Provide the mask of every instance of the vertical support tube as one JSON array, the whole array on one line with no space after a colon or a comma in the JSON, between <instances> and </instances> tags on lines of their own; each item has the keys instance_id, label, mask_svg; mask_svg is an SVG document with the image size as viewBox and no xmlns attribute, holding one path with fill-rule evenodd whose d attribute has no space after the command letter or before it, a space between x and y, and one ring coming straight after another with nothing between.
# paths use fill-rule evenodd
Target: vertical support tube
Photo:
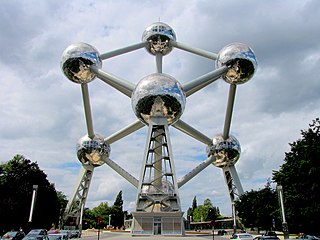
<instances>
[{"instance_id":1,"label":"vertical support tube","mask_svg":"<svg viewBox=\"0 0 320 240\"><path fill-rule=\"evenodd\" d=\"M155 160L154 167L154 173L155 183L154 183L156 187L160 188L162 184L162 130L158 129L155 133L156 135L155 144L154 149L155 147L154 154L154 162ZM162 73L162 58L163 58L161 53L156 53L156 69L157 73Z\"/></svg>"},{"instance_id":2,"label":"vertical support tube","mask_svg":"<svg viewBox=\"0 0 320 240\"><path fill-rule=\"evenodd\" d=\"M32 198L30 211L29 218L29 223L33 222L32 221L33 213L35 204L36 198L38 187L38 185L33 185L33 193Z\"/></svg>"},{"instance_id":3,"label":"vertical support tube","mask_svg":"<svg viewBox=\"0 0 320 240\"><path fill-rule=\"evenodd\" d=\"M157 67L156 72L158 73L162 73L162 54L160 53L156 53L156 69Z\"/></svg>"},{"instance_id":4,"label":"vertical support tube","mask_svg":"<svg viewBox=\"0 0 320 240\"><path fill-rule=\"evenodd\" d=\"M85 116L86 120L87 128L88 135L90 139L93 139L94 135L93 124L91 112L90 102L89 97L88 85L85 83L81 85L83 100L84 108L85 112Z\"/></svg>"},{"instance_id":5,"label":"vertical support tube","mask_svg":"<svg viewBox=\"0 0 320 240\"><path fill-rule=\"evenodd\" d=\"M154 149L155 147L154 154L154 175L155 181L154 185L159 188L161 187L162 183L162 154L163 156L162 149L162 136L163 132L162 129L158 129L155 133L156 137L155 138L155 144Z\"/></svg>"},{"instance_id":6,"label":"vertical support tube","mask_svg":"<svg viewBox=\"0 0 320 240\"><path fill-rule=\"evenodd\" d=\"M234 104L235 97L236 91L236 86L235 84L231 84L229 90L229 95L228 100L226 113L224 127L223 133L223 137L224 139L228 139L229 138L229 134L230 130L232 116Z\"/></svg>"}]
</instances>

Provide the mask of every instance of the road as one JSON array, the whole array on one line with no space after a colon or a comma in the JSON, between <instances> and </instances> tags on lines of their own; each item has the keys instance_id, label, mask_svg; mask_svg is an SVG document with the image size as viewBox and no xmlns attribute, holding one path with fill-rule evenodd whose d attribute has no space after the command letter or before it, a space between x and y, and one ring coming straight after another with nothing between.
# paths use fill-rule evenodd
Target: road
<instances>
[{"instance_id":1,"label":"road","mask_svg":"<svg viewBox=\"0 0 320 240\"><path fill-rule=\"evenodd\" d=\"M184 236L180 237L174 236L175 237L165 236L156 236L158 235L150 236L138 236L132 237L130 232L104 232L100 234L99 239L102 240L112 239L123 240L134 240L132 239L138 240L143 239L148 240L150 239L155 240L159 239L160 240L174 240L172 239L179 240L185 240L185 239L189 240L196 239L196 240L213 239L213 238L212 234L187 234ZM90 236L82 237L83 240L98 240L98 235L93 235L95 236ZM228 240L229 238L225 236L219 236L215 235L213 240Z\"/></svg>"}]
</instances>

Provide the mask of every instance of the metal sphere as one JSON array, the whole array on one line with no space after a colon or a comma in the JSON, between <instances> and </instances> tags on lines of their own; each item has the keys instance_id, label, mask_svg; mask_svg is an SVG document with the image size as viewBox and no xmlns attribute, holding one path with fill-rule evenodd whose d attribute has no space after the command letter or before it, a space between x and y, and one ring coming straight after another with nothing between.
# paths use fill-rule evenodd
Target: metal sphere
<instances>
[{"instance_id":1,"label":"metal sphere","mask_svg":"<svg viewBox=\"0 0 320 240\"><path fill-rule=\"evenodd\" d=\"M136 86L132 94L131 100L133 110L136 115L143 123L148 124L150 121L150 117L155 116L162 116L166 118L169 124L176 122L180 117L184 110L186 101L186 97L184 92L180 84L177 80L170 76L166 74L160 73L154 73L143 78Z\"/></svg>"},{"instance_id":2,"label":"metal sphere","mask_svg":"<svg viewBox=\"0 0 320 240\"><path fill-rule=\"evenodd\" d=\"M236 138L234 136L230 135L228 139L225 140L222 135L218 135L214 137L212 141L212 145L207 146L207 153L208 157L213 156L216 158L212 164L218 167L222 168L227 166L234 165L238 160L240 156L241 150L240 144Z\"/></svg>"},{"instance_id":3,"label":"metal sphere","mask_svg":"<svg viewBox=\"0 0 320 240\"><path fill-rule=\"evenodd\" d=\"M66 77L73 82L81 84L83 83L87 83L91 81L95 78L95 74L91 71L90 66L95 66L101 69L102 63L99 52L92 46L88 44L84 43L75 43L66 48L63 53L60 64L62 70Z\"/></svg>"},{"instance_id":4,"label":"metal sphere","mask_svg":"<svg viewBox=\"0 0 320 240\"><path fill-rule=\"evenodd\" d=\"M176 36L174 30L168 25L164 23L160 22L156 22L147 27L143 33L142 40L147 42L147 46L146 47L147 51L153 55L155 55L158 53L162 53L160 54L165 55L171 52L172 48L171 41L176 41Z\"/></svg>"},{"instance_id":5,"label":"metal sphere","mask_svg":"<svg viewBox=\"0 0 320 240\"><path fill-rule=\"evenodd\" d=\"M229 67L229 69L222 77L227 83L234 84L241 84L246 82L250 80L254 74L256 70L257 66L257 62L256 58L252 49L246 45L241 43L234 43L225 47L219 52L218 57L216 61L216 67L220 67L225 66Z\"/></svg>"},{"instance_id":6,"label":"metal sphere","mask_svg":"<svg viewBox=\"0 0 320 240\"><path fill-rule=\"evenodd\" d=\"M96 167L104 164L103 158L108 158L110 153L110 147L109 145L100 134L95 134L94 138L92 139L87 136L89 135L86 135L79 140L77 144L77 155L79 160L82 164L86 165L90 164Z\"/></svg>"}]
</instances>

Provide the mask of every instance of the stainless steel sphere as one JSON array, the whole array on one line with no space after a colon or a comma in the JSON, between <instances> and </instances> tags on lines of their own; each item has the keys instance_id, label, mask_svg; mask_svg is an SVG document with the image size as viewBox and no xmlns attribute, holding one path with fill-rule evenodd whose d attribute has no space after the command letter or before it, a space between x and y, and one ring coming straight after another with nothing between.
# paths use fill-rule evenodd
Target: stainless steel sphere
<instances>
[{"instance_id":1,"label":"stainless steel sphere","mask_svg":"<svg viewBox=\"0 0 320 240\"><path fill-rule=\"evenodd\" d=\"M77 155L80 162L85 165L89 165L90 164L96 167L102 165L106 162L103 161L104 158L108 158L110 153L110 147L109 145L104 139L101 135L97 134L96 133L93 139L90 139L87 134L79 140L77 144Z\"/></svg>"},{"instance_id":2,"label":"stainless steel sphere","mask_svg":"<svg viewBox=\"0 0 320 240\"><path fill-rule=\"evenodd\" d=\"M176 37L175 33L172 28L168 25L164 23L160 22L156 22L147 27L143 33L142 40L147 42L147 46L146 47L147 51L153 55L160 53L164 55L168 54L172 49L171 41L176 41Z\"/></svg>"},{"instance_id":3,"label":"stainless steel sphere","mask_svg":"<svg viewBox=\"0 0 320 240\"><path fill-rule=\"evenodd\" d=\"M207 153L208 157L212 156L212 154L215 158L215 160L212 164L218 167L222 168L230 165L234 165L238 160L240 156L241 150L240 144L236 138L234 136L230 135L228 139L224 140L222 135L218 135L213 138L212 143L212 145L207 146Z\"/></svg>"},{"instance_id":4,"label":"stainless steel sphere","mask_svg":"<svg viewBox=\"0 0 320 240\"><path fill-rule=\"evenodd\" d=\"M96 49L92 46L88 44L84 43L75 43L66 48L63 53L60 64L62 70L66 77L73 82L81 84L83 83L87 83L91 81L95 78L95 74L90 70L90 66L95 66L101 69L102 63L100 55Z\"/></svg>"},{"instance_id":5,"label":"stainless steel sphere","mask_svg":"<svg viewBox=\"0 0 320 240\"><path fill-rule=\"evenodd\" d=\"M219 52L218 57L216 61L216 67L220 67L225 66L229 67L229 70L222 77L225 81L231 84L241 84L246 82L251 79L255 72L257 67L257 61L254 53L251 48L244 44L240 43L234 43L225 47Z\"/></svg>"},{"instance_id":6,"label":"stainless steel sphere","mask_svg":"<svg viewBox=\"0 0 320 240\"><path fill-rule=\"evenodd\" d=\"M131 100L133 110L136 115L143 123L148 124L150 121L150 117L155 116L162 116L166 118L169 124L176 122L182 114L185 108L186 97L184 92L180 84L177 80L170 76L166 74L160 73L154 73L143 78L136 86L132 94Z\"/></svg>"}]
</instances>

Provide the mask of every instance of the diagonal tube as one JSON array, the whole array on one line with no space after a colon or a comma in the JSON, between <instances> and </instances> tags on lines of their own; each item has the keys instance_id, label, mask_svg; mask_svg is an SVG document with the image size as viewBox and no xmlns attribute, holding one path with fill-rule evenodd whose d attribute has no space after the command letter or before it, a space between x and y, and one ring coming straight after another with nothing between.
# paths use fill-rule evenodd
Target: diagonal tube
<instances>
[{"instance_id":1,"label":"diagonal tube","mask_svg":"<svg viewBox=\"0 0 320 240\"><path fill-rule=\"evenodd\" d=\"M134 186L137 188L138 186L139 181L133 176L132 175L117 164L115 162L108 158L105 158L103 159L105 163L121 176L124 178Z\"/></svg>"},{"instance_id":2,"label":"diagonal tube","mask_svg":"<svg viewBox=\"0 0 320 240\"><path fill-rule=\"evenodd\" d=\"M134 132L138 130L144 126L145 126L140 120L136 120L136 121L129 125L119 131L104 139L108 144L111 144Z\"/></svg>"},{"instance_id":3,"label":"diagonal tube","mask_svg":"<svg viewBox=\"0 0 320 240\"><path fill-rule=\"evenodd\" d=\"M220 68L203 75L187 83L183 84L182 88L183 88L185 92L187 97L203 88L216 80L222 76L228 69L229 68L225 66Z\"/></svg>"},{"instance_id":4,"label":"diagonal tube","mask_svg":"<svg viewBox=\"0 0 320 240\"><path fill-rule=\"evenodd\" d=\"M100 55L100 58L103 60L126 53L136 50L137 50L146 46L147 42L138 42L140 43L133 44L126 47L121 48L116 50L111 51Z\"/></svg>"},{"instance_id":5,"label":"diagonal tube","mask_svg":"<svg viewBox=\"0 0 320 240\"><path fill-rule=\"evenodd\" d=\"M180 179L178 181L178 188L182 187L182 186L194 177L208 166L215 160L215 158L212 154L210 157L200 164L187 174Z\"/></svg>"},{"instance_id":6,"label":"diagonal tube","mask_svg":"<svg viewBox=\"0 0 320 240\"><path fill-rule=\"evenodd\" d=\"M135 87L135 84L120 78L112 74L105 72L102 70L94 66L89 67L91 68L92 72L94 72L97 77L103 81L116 89L124 94L130 98Z\"/></svg>"},{"instance_id":7,"label":"diagonal tube","mask_svg":"<svg viewBox=\"0 0 320 240\"><path fill-rule=\"evenodd\" d=\"M208 51L197 48L192 47L185 44L174 41L172 41L171 44L172 46L188 52L204 57L214 60L216 60L218 58L218 54L213 53Z\"/></svg>"},{"instance_id":8,"label":"diagonal tube","mask_svg":"<svg viewBox=\"0 0 320 240\"><path fill-rule=\"evenodd\" d=\"M89 95L88 87L87 83L82 83L81 86L83 101L85 114L87 129L88 137L91 139L93 139L94 135L93 124L91 112L90 102Z\"/></svg>"},{"instance_id":9,"label":"diagonal tube","mask_svg":"<svg viewBox=\"0 0 320 240\"><path fill-rule=\"evenodd\" d=\"M212 142L212 140L197 130L193 128L189 125L181 120L178 120L177 122L172 125L174 127L184 133L207 145L211 144Z\"/></svg>"},{"instance_id":10,"label":"diagonal tube","mask_svg":"<svg viewBox=\"0 0 320 240\"><path fill-rule=\"evenodd\" d=\"M227 106L225 120L223 132L223 137L225 140L229 138L229 134L231 125L232 116L234 104L236 91L236 85L234 84L230 84L228 101Z\"/></svg>"}]
</instances>

